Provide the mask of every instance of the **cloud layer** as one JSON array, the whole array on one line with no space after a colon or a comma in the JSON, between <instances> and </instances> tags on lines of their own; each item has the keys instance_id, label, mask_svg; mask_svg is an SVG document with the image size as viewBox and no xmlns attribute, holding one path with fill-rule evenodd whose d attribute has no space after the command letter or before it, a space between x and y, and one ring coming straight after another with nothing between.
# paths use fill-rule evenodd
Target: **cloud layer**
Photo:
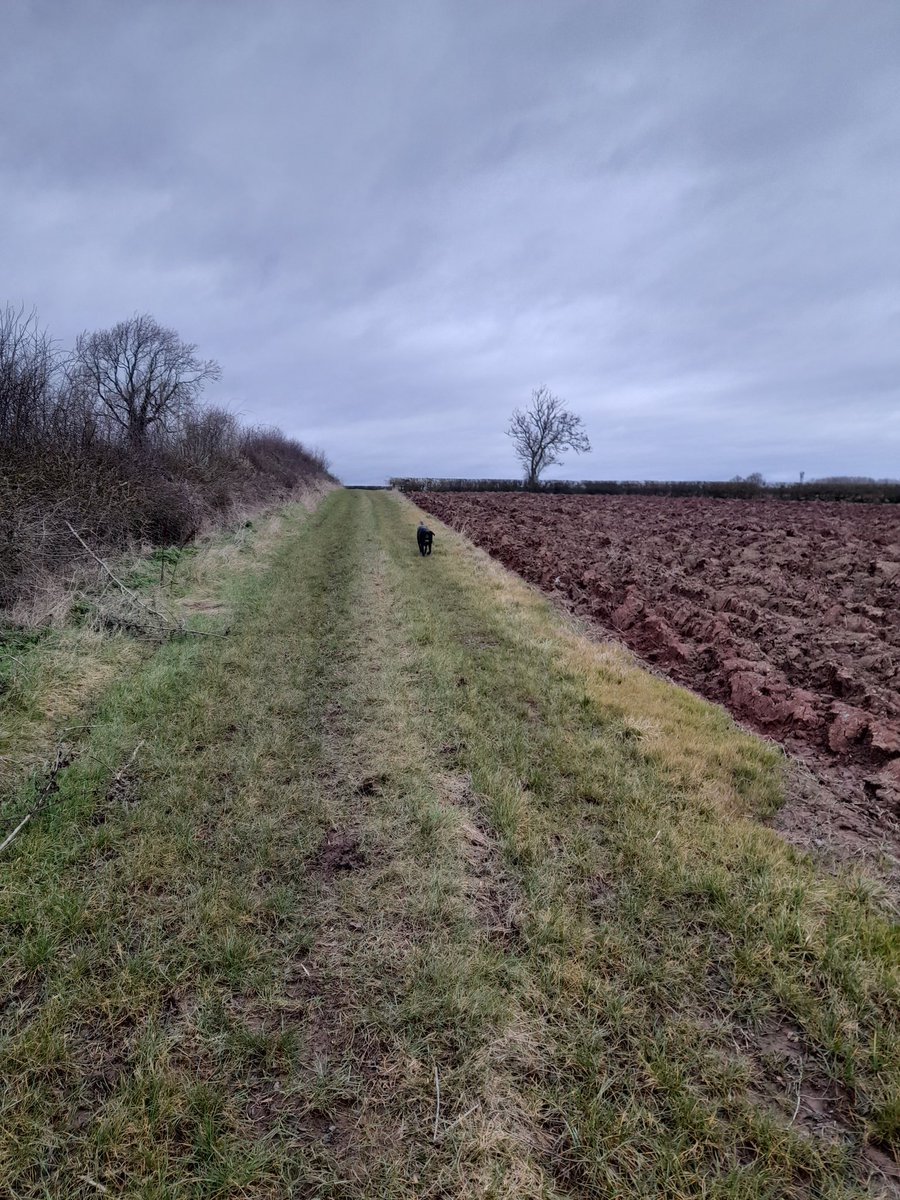
<instances>
[{"instance_id":1,"label":"cloud layer","mask_svg":"<svg viewBox=\"0 0 900 1200\"><path fill-rule=\"evenodd\" d=\"M378 482L391 474L509 475L518 472L504 430L509 412L544 381L585 417L595 450L554 473L597 478L713 478L760 470L773 479L836 473L900 476L900 95L900 9L894 1L731 4L720 1L433 0L247 3L243 0L166 0L137 4L9 0L0 55L1 300L33 306L60 340L147 310L223 364L214 398L322 447L347 482Z\"/></svg>"}]
</instances>

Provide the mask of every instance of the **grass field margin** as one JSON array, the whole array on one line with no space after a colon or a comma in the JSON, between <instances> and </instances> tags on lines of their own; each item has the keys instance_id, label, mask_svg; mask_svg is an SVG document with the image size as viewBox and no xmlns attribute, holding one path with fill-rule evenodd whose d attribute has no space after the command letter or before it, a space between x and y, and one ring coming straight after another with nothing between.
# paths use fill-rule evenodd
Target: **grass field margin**
<instances>
[{"instance_id":1,"label":"grass field margin","mask_svg":"<svg viewBox=\"0 0 900 1200\"><path fill-rule=\"evenodd\" d=\"M824 877L754 818L779 804L783 761L775 748L738 730L724 712L636 668L625 653L584 639L543 598L444 528L430 560L415 554L416 509L393 495L339 491L312 514L287 516L266 562L232 577L227 642L166 644L98 702L88 757L66 772L61 800L0 866L5 994L0 1024L0 1179L12 1195L242 1196L494 1196L853 1197L887 1191L898 1130L898 939L859 881Z\"/></svg>"}]
</instances>

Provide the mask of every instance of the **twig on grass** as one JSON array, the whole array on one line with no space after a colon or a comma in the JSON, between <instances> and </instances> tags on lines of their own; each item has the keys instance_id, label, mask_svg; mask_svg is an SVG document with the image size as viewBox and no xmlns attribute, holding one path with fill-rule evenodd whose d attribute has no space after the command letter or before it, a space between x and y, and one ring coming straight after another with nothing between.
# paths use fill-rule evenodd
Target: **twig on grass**
<instances>
[{"instance_id":1,"label":"twig on grass","mask_svg":"<svg viewBox=\"0 0 900 1200\"><path fill-rule=\"evenodd\" d=\"M795 1107L789 1125L793 1125L799 1111L801 1103L802 1095L803 1069L803 1063L801 1059L797 1089L797 1097Z\"/></svg>"},{"instance_id":2,"label":"twig on grass","mask_svg":"<svg viewBox=\"0 0 900 1200\"><path fill-rule=\"evenodd\" d=\"M85 550L100 566L118 587L137 607L141 611L160 624L163 632L171 636L175 634L219 638L228 636L230 628L223 632L195 630L187 627L183 622L170 613L160 611L130 588L115 574L109 566L88 544L67 519L64 523ZM136 621L100 610L100 615L103 620L130 631L148 633L147 628Z\"/></svg>"},{"instance_id":3,"label":"twig on grass","mask_svg":"<svg viewBox=\"0 0 900 1200\"><path fill-rule=\"evenodd\" d=\"M112 787L121 781L133 764L141 748L145 743L145 739L141 739L136 745L128 759L123 765L115 774L111 782L110 787Z\"/></svg>"},{"instance_id":4,"label":"twig on grass","mask_svg":"<svg viewBox=\"0 0 900 1200\"><path fill-rule=\"evenodd\" d=\"M129 595L136 603L141 604L140 600L134 592L125 585L123 581L118 578L104 560L94 552L84 539L70 523L67 519L64 523L73 535L88 553L101 567L125 594Z\"/></svg>"},{"instance_id":5,"label":"twig on grass","mask_svg":"<svg viewBox=\"0 0 900 1200\"><path fill-rule=\"evenodd\" d=\"M109 1194L109 1188L104 1184L87 1175L83 1175L78 1178L84 1182L92 1186L103 1194Z\"/></svg>"},{"instance_id":6,"label":"twig on grass","mask_svg":"<svg viewBox=\"0 0 900 1200\"><path fill-rule=\"evenodd\" d=\"M440 1083L438 1069L436 1063L434 1069L436 1100L433 1137L433 1141L436 1145L438 1138L438 1131L440 1115Z\"/></svg>"},{"instance_id":7,"label":"twig on grass","mask_svg":"<svg viewBox=\"0 0 900 1200\"><path fill-rule=\"evenodd\" d=\"M62 746L58 746L54 761L37 804L31 808L0 844L0 855L4 852L7 848L34 817L49 805L51 798L58 790L58 784L57 779L60 771L72 763L76 754Z\"/></svg>"},{"instance_id":8,"label":"twig on grass","mask_svg":"<svg viewBox=\"0 0 900 1200\"><path fill-rule=\"evenodd\" d=\"M231 626L222 631L211 631L194 629L183 626L179 626L177 632L181 634L200 637L223 638L227 637L231 631Z\"/></svg>"},{"instance_id":9,"label":"twig on grass","mask_svg":"<svg viewBox=\"0 0 900 1200\"><path fill-rule=\"evenodd\" d=\"M444 1135L445 1139L448 1133L478 1109L479 1105L477 1103L461 1114L456 1117L446 1129Z\"/></svg>"},{"instance_id":10,"label":"twig on grass","mask_svg":"<svg viewBox=\"0 0 900 1200\"><path fill-rule=\"evenodd\" d=\"M162 613L145 600L138 596L136 592L130 588L114 573L110 567L88 544L67 519L64 523L80 544L99 565L120 589L122 593L128 596L137 607L163 623L164 627L174 623L180 630L182 624L176 621L170 614Z\"/></svg>"},{"instance_id":11,"label":"twig on grass","mask_svg":"<svg viewBox=\"0 0 900 1200\"><path fill-rule=\"evenodd\" d=\"M96 561L123 593L127 595L136 605L164 622L173 622L176 620L169 614L160 612L148 602L140 597L119 578L102 558L94 552L84 539L69 522L65 521L66 526L92 558Z\"/></svg>"},{"instance_id":12,"label":"twig on grass","mask_svg":"<svg viewBox=\"0 0 900 1200\"><path fill-rule=\"evenodd\" d=\"M49 806L58 789L58 774L65 768L72 764L78 754L62 745L57 748L53 764L49 772L38 801L24 816L0 844L1 855L34 817ZM144 743L142 738L137 744L128 759L114 775L109 788L111 788L120 782L132 765ZM80 753L95 760L111 772L109 764L99 757L83 749Z\"/></svg>"}]
</instances>

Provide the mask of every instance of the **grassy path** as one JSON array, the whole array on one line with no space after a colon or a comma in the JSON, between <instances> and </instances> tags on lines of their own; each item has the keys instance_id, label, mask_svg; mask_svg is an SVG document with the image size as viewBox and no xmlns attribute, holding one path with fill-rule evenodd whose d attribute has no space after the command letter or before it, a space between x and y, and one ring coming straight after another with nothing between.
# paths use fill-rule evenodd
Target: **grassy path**
<instances>
[{"instance_id":1,"label":"grassy path","mask_svg":"<svg viewBox=\"0 0 900 1200\"><path fill-rule=\"evenodd\" d=\"M781 771L775 750L736 730L724 713L635 669L622 654L579 637L543 600L451 534L441 532L430 560L414 553L415 509L385 493L336 492L309 518L293 518L267 571L241 581L233 635L225 642L169 644L103 704L87 756L64 774L61 802L23 834L0 864L0 1197L264 1197L847 1197L897 1193L891 1157L900 1136L898 938L858 883L823 878L751 817L778 805Z\"/></svg>"}]
</instances>

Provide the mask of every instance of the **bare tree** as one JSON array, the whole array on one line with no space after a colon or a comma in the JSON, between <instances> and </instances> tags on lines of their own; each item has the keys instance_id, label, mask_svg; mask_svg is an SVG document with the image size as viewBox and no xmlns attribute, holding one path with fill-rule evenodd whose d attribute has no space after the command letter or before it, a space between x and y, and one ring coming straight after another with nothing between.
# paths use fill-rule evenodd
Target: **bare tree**
<instances>
[{"instance_id":1,"label":"bare tree","mask_svg":"<svg viewBox=\"0 0 900 1200\"><path fill-rule=\"evenodd\" d=\"M143 447L151 433L170 430L193 409L205 383L220 376L220 368L214 361L198 359L195 345L183 342L175 331L162 327L151 315L143 314L118 323L111 329L81 334L77 340L73 363L75 375L89 386L105 416L122 431L134 447Z\"/></svg>"},{"instance_id":2,"label":"bare tree","mask_svg":"<svg viewBox=\"0 0 900 1200\"><path fill-rule=\"evenodd\" d=\"M541 473L549 466L561 463L561 455L565 450L579 453L590 452L591 446L580 417L564 408L564 401L551 393L545 384L532 391L530 406L526 410L516 409L512 415L507 434L512 438L516 453L524 468L526 488L537 489Z\"/></svg>"},{"instance_id":3,"label":"bare tree","mask_svg":"<svg viewBox=\"0 0 900 1200\"><path fill-rule=\"evenodd\" d=\"M58 377L59 355L49 336L39 325L35 311L26 314L25 309L6 306L0 313L0 442L9 447L31 444L44 434L45 425L52 410Z\"/></svg>"}]
</instances>

